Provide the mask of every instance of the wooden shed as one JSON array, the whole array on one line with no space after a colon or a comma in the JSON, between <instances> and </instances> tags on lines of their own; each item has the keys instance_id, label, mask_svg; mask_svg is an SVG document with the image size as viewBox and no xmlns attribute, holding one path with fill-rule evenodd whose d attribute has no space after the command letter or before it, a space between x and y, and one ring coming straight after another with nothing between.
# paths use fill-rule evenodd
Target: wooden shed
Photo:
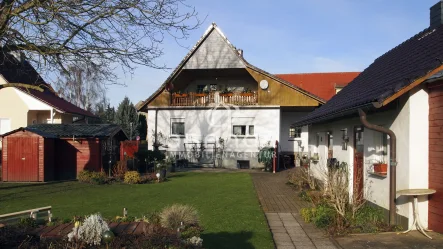
<instances>
[{"instance_id":1,"label":"wooden shed","mask_svg":"<svg viewBox=\"0 0 443 249\"><path fill-rule=\"evenodd\" d=\"M118 146L120 142L128 138L118 125L108 124L39 124L17 129L3 135L2 168L2 181L27 182L37 182L59 180L69 180L77 178L77 173L83 170L98 171L103 170L103 158L107 158L112 156L118 157Z\"/></svg>"}]
</instances>

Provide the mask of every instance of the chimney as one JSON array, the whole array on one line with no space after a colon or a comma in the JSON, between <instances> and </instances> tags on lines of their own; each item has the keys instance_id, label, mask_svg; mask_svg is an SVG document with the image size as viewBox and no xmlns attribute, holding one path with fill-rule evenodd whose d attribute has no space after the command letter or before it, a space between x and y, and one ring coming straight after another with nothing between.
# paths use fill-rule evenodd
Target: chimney
<instances>
[{"instance_id":1,"label":"chimney","mask_svg":"<svg viewBox=\"0 0 443 249\"><path fill-rule=\"evenodd\" d=\"M440 0L440 1L430 8L430 28L433 29L443 24L443 0Z\"/></svg>"},{"instance_id":2,"label":"chimney","mask_svg":"<svg viewBox=\"0 0 443 249\"><path fill-rule=\"evenodd\" d=\"M243 58L243 49L237 49L237 53L238 51L239 56Z\"/></svg>"}]
</instances>

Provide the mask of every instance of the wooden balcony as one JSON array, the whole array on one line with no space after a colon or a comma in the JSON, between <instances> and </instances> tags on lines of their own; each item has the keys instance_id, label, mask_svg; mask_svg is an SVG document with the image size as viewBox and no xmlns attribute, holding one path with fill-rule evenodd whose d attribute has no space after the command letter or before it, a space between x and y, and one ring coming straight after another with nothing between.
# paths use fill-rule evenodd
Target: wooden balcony
<instances>
[{"instance_id":1,"label":"wooden balcony","mask_svg":"<svg viewBox=\"0 0 443 249\"><path fill-rule=\"evenodd\" d=\"M190 93L182 94L172 93L172 99L171 106L214 106L219 104L234 105L243 106L254 105L258 105L258 96L256 92L246 93L234 93L224 94L216 92L204 93Z\"/></svg>"}]
</instances>

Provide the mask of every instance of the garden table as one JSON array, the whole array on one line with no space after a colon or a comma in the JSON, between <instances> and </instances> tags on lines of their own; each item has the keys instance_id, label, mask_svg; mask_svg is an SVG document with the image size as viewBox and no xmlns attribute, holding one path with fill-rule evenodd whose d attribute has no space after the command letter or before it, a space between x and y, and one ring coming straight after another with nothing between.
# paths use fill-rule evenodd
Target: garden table
<instances>
[{"instance_id":1,"label":"garden table","mask_svg":"<svg viewBox=\"0 0 443 249\"><path fill-rule=\"evenodd\" d=\"M418 231L419 230L422 234L431 239L433 239L424 231L432 231L425 228L424 227L421 223L420 218L419 220L418 203L418 196L422 196L429 195L436 193L436 190L432 189L404 189L406 190L401 190L397 191L397 194L400 195L409 196L413 196L413 215L414 220L412 225L411 228L404 232L402 233L407 233L412 230L412 229L415 225Z\"/></svg>"}]
</instances>

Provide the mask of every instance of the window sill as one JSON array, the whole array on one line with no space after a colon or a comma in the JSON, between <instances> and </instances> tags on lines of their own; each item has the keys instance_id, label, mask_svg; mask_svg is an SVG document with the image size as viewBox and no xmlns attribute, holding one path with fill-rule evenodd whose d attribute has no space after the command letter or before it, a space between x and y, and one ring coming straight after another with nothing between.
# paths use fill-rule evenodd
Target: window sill
<instances>
[{"instance_id":1,"label":"window sill","mask_svg":"<svg viewBox=\"0 0 443 249\"><path fill-rule=\"evenodd\" d=\"M387 174L383 174L375 172L368 172L369 175L377 178L383 178L381 179L387 178Z\"/></svg>"},{"instance_id":2,"label":"window sill","mask_svg":"<svg viewBox=\"0 0 443 249\"><path fill-rule=\"evenodd\" d=\"M171 135L170 138L184 138L187 136L183 135Z\"/></svg>"},{"instance_id":3,"label":"window sill","mask_svg":"<svg viewBox=\"0 0 443 249\"><path fill-rule=\"evenodd\" d=\"M244 138L249 139L254 139L257 137L254 135L231 135L231 138L238 139L246 139Z\"/></svg>"},{"instance_id":4,"label":"window sill","mask_svg":"<svg viewBox=\"0 0 443 249\"><path fill-rule=\"evenodd\" d=\"M299 138L294 138L290 137L289 136L288 141L301 141L301 140L300 136Z\"/></svg>"}]
</instances>

